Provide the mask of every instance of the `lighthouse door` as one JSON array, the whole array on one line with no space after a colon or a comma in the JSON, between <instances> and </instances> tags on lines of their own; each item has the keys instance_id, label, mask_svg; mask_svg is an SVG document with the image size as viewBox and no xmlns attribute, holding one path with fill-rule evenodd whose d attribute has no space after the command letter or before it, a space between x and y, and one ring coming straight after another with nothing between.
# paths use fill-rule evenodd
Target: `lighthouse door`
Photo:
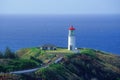
<instances>
[{"instance_id":1,"label":"lighthouse door","mask_svg":"<svg viewBox=\"0 0 120 80\"><path fill-rule=\"evenodd\" d=\"M70 50L72 50L72 45L70 45Z\"/></svg>"}]
</instances>

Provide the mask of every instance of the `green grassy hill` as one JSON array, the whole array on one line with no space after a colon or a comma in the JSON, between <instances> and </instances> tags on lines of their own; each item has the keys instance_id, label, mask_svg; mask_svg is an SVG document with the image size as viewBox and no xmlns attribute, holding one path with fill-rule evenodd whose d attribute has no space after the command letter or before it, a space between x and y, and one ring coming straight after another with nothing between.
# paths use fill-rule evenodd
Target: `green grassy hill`
<instances>
[{"instance_id":1,"label":"green grassy hill","mask_svg":"<svg viewBox=\"0 0 120 80\"><path fill-rule=\"evenodd\" d=\"M48 67L49 68L44 68L40 69L34 73L36 74L35 77L40 78L42 78L44 80L120 80L120 57L118 56L114 56L116 55L109 54L99 51L98 51L91 49L81 49L81 53L79 54L71 54L64 57L64 61L63 59L59 64L53 64Z\"/></svg>"},{"instance_id":2,"label":"green grassy hill","mask_svg":"<svg viewBox=\"0 0 120 80\"><path fill-rule=\"evenodd\" d=\"M48 51L42 50L38 48L25 48L17 51L16 54L17 54L19 59L18 62L15 60L13 60L15 64L23 61L19 61L21 60L27 60L27 62L31 61L31 63L35 63L35 67L40 66L40 63L47 64L45 65L49 64L49 67L45 68L41 68L37 71L33 73L26 76L27 75L21 75L21 79L22 78L25 80L26 80L31 77L32 77L32 79L38 80L42 79L43 80L120 80L120 56L115 55L108 53L97 50L84 48L79 49L80 51L80 53L76 54L75 53L64 48L59 48L56 50ZM55 64L54 61L58 58L62 56L63 58L59 63ZM9 60L4 60L6 61L0 61L0 63L4 62L4 65L8 65ZM27 67L30 68L29 66L30 66L28 62ZM10 65L13 67L15 67L15 65ZM25 67L24 69L26 69Z\"/></svg>"},{"instance_id":3,"label":"green grassy hill","mask_svg":"<svg viewBox=\"0 0 120 80\"><path fill-rule=\"evenodd\" d=\"M57 56L64 56L72 54L75 54L71 51L66 50L68 49L62 48L57 48L57 50L42 50L38 48L27 48L19 50L15 53L17 54L19 58L26 59L31 59L29 58L33 57L40 60L44 63L46 63L50 61L55 60L57 58L59 57Z\"/></svg>"}]
</instances>

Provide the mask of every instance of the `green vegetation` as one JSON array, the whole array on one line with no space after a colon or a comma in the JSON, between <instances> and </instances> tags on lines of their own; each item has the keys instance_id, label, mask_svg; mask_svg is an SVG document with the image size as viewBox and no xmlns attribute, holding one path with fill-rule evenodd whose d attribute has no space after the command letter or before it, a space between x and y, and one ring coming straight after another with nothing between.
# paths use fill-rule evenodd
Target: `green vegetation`
<instances>
[{"instance_id":1,"label":"green vegetation","mask_svg":"<svg viewBox=\"0 0 120 80\"><path fill-rule=\"evenodd\" d=\"M48 63L49 61L53 61L57 58L59 57L57 56L63 56L71 54L73 54L73 52L71 51L69 51L65 48L57 48L57 50L42 50L38 48L24 48L26 49L22 49L16 52L16 54L17 54L19 58L26 59L31 59L29 58L33 57L39 60L40 60L44 63Z\"/></svg>"},{"instance_id":2,"label":"green vegetation","mask_svg":"<svg viewBox=\"0 0 120 80\"><path fill-rule=\"evenodd\" d=\"M50 67L46 68L47 69L43 68L36 72L37 77L36 75L37 78L41 77L46 80L54 80L56 78L58 80L57 77L61 77L59 76L61 75L66 76L64 75L65 71L66 70L63 71L64 66L63 66L59 64L52 64L54 65L50 65ZM59 75L56 73L58 73L62 73ZM63 80L62 77L61 80ZM51 75L51 73L52 73L52 74Z\"/></svg>"},{"instance_id":3,"label":"green vegetation","mask_svg":"<svg viewBox=\"0 0 120 80\"><path fill-rule=\"evenodd\" d=\"M69 51L65 48L57 48L57 50L42 50L38 48L25 48L20 50L15 53L15 58L8 56L10 57L3 57L2 52L0 52L0 71L5 72L13 71L17 70L21 70L26 69L35 68L39 66L43 63L44 66L44 64L48 66L48 67L41 68L37 71L29 74L27 75L20 75L19 79L18 80L22 79L23 80L31 80L29 79L36 80L119 80L120 78L120 56L118 56L106 53L102 51L92 49L84 48L79 49L80 51L81 52L77 54L73 53L75 52ZM63 58L60 62L55 64L54 61L60 57L64 57ZM8 49L7 48L6 53L13 53Z\"/></svg>"},{"instance_id":4,"label":"green vegetation","mask_svg":"<svg viewBox=\"0 0 120 80\"><path fill-rule=\"evenodd\" d=\"M10 59L6 60L0 60L0 64L3 64L1 65L0 66L0 71L3 72L7 72L19 70L29 69L34 68L40 65L40 64L32 60L22 59Z\"/></svg>"},{"instance_id":5,"label":"green vegetation","mask_svg":"<svg viewBox=\"0 0 120 80\"><path fill-rule=\"evenodd\" d=\"M92 57L95 57L96 53L95 55L95 50L91 49L81 49L80 53L81 51L81 54L85 54Z\"/></svg>"},{"instance_id":6,"label":"green vegetation","mask_svg":"<svg viewBox=\"0 0 120 80\"><path fill-rule=\"evenodd\" d=\"M36 71L35 76L36 74L36 78L42 78L44 80L91 80L93 79L98 80L118 80L120 77L120 71L119 67L115 66L111 64L107 65L105 65L109 63L105 62L102 62L97 59L98 58L93 58L92 56L88 56L88 54L73 54L75 55L70 55L70 57L63 59L65 60L58 64L53 64L46 68L38 69L40 70ZM88 51L88 50L89 49L85 50ZM119 65L120 63L120 62L118 63Z\"/></svg>"},{"instance_id":7,"label":"green vegetation","mask_svg":"<svg viewBox=\"0 0 120 80\"><path fill-rule=\"evenodd\" d=\"M0 80L25 80L22 76L13 74L8 74L0 73Z\"/></svg>"},{"instance_id":8,"label":"green vegetation","mask_svg":"<svg viewBox=\"0 0 120 80\"><path fill-rule=\"evenodd\" d=\"M15 54L11 51L9 47L7 47L5 51L4 56L6 58L12 58L10 59L16 58Z\"/></svg>"},{"instance_id":9,"label":"green vegetation","mask_svg":"<svg viewBox=\"0 0 120 80\"><path fill-rule=\"evenodd\" d=\"M0 58L3 58L4 57L2 52L0 50Z\"/></svg>"},{"instance_id":10,"label":"green vegetation","mask_svg":"<svg viewBox=\"0 0 120 80\"><path fill-rule=\"evenodd\" d=\"M45 52L50 53L60 53L65 54L69 53L69 54L74 52L70 51L66 48L57 48L57 50L48 50Z\"/></svg>"},{"instance_id":11,"label":"green vegetation","mask_svg":"<svg viewBox=\"0 0 120 80\"><path fill-rule=\"evenodd\" d=\"M17 57L15 53L11 51L9 47L6 47L6 49L4 53L0 52L0 58L9 59L7 58L12 59L18 58Z\"/></svg>"},{"instance_id":12,"label":"green vegetation","mask_svg":"<svg viewBox=\"0 0 120 80\"><path fill-rule=\"evenodd\" d=\"M104 53L104 52L91 49L87 49L85 48L80 50L81 53L79 54L74 54L71 52L69 52L69 54L65 53L61 53L59 48L58 52L59 50L58 54L60 54L64 55L64 59L61 63L57 64L53 64L46 68L42 68L35 72L35 78L42 78L44 80L93 80L91 79L96 80L119 80L120 76L120 66L119 68L120 62L120 58L117 56L111 55L113 54ZM57 51L47 51L50 53L57 54Z\"/></svg>"},{"instance_id":13,"label":"green vegetation","mask_svg":"<svg viewBox=\"0 0 120 80\"><path fill-rule=\"evenodd\" d=\"M16 54L11 51L10 48L7 47L4 53L0 52L0 72L8 72L20 70L29 69L37 67L41 65L42 63L43 62L39 59L35 59L37 58L30 56L29 60L28 58L23 59L25 58L19 58L17 54L16 52ZM34 48L33 50L35 51Z\"/></svg>"},{"instance_id":14,"label":"green vegetation","mask_svg":"<svg viewBox=\"0 0 120 80\"><path fill-rule=\"evenodd\" d=\"M24 48L26 49L22 49L16 52L18 56L18 57L26 59L28 59L32 56L33 57L37 57L44 54L46 52L37 48Z\"/></svg>"}]
</instances>

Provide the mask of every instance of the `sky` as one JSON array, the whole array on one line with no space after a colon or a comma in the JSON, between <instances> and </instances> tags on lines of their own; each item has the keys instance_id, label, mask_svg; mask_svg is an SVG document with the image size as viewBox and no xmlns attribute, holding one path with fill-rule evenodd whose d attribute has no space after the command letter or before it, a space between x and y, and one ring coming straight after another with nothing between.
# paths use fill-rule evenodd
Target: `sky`
<instances>
[{"instance_id":1,"label":"sky","mask_svg":"<svg viewBox=\"0 0 120 80\"><path fill-rule=\"evenodd\" d=\"M120 14L120 0L0 0L0 14Z\"/></svg>"}]
</instances>

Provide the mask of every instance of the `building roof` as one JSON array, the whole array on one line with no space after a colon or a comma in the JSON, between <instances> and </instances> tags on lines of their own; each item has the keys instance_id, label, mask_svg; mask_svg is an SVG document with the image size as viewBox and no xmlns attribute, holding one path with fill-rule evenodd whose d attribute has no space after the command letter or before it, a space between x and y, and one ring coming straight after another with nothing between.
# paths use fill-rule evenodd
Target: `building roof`
<instances>
[{"instance_id":1,"label":"building roof","mask_svg":"<svg viewBox=\"0 0 120 80\"><path fill-rule=\"evenodd\" d=\"M69 30L74 30L76 29L72 26L70 26Z\"/></svg>"}]
</instances>

